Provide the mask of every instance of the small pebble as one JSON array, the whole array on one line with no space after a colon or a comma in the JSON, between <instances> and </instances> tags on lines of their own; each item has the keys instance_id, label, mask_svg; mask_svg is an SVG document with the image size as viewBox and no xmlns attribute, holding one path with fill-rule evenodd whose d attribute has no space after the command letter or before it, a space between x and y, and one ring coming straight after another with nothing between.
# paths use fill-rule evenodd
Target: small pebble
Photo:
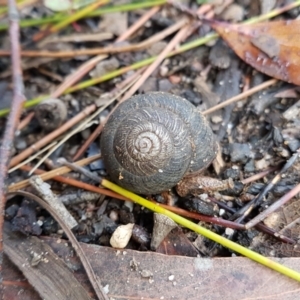
<instances>
[{"instance_id":1,"label":"small pebble","mask_svg":"<svg viewBox=\"0 0 300 300\"><path fill-rule=\"evenodd\" d=\"M256 161L255 162L255 167L257 170L261 170L266 169L269 165L269 164L263 157L263 159Z\"/></svg>"},{"instance_id":2,"label":"small pebble","mask_svg":"<svg viewBox=\"0 0 300 300\"><path fill-rule=\"evenodd\" d=\"M233 234L234 232L235 231L231 228L226 228L225 233L228 237L229 236Z\"/></svg>"},{"instance_id":3,"label":"small pebble","mask_svg":"<svg viewBox=\"0 0 300 300\"><path fill-rule=\"evenodd\" d=\"M131 201L125 201L124 204L124 206L128 208L129 212L132 212L133 210L134 203Z\"/></svg>"},{"instance_id":4,"label":"small pebble","mask_svg":"<svg viewBox=\"0 0 300 300\"><path fill-rule=\"evenodd\" d=\"M104 75L109 72L116 70L119 66L120 65L118 60L114 57L113 58L104 60L98 63L97 66L88 74L93 78L95 78L100 77Z\"/></svg>"},{"instance_id":5,"label":"small pebble","mask_svg":"<svg viewBox=\"0 0 300 300\"><path fill-rule=\"evenodd\" d=\"M174 275L170 275L168 278L169 281L173 281L175 277Z\"/></svg>"},{"instance_id":6,"label":"small pebble","mask_svg":"<svg viewBox=\"0 0 300 300\"><path fill-rule=\"evenodd\" d=\"M140 272L141 276L141 277L146 278L148 278L153 277L153 273L151 271L147 270L143 270Z\"/></svg>"},{"instance_id":7,"label":"small pebble","mask_svg":"<svg viewBox=\"0 0 300 300\"><path fill-rule=\"evenodd\" d=\"M221 15L224 20L227 21L237 22L243 20L244 14L244 8L241 6L237 4L232 4L228 6L228 7Z\"/></svg>"},{"instance_id":8,"label":"small pebble","mask_svg":"<svg viewBox=\"0 0 300 300\"><path fill-rule=\"evenodd\" d=\"M248 144L233 143L229 145L229 154L231 158L231 162L237 162L246 163L248 159L252 156L252 153L249 144Z\"/></svg>"},{"instance_id":9,"label":"small pebble","mask_svg":"<svg viewBox=\"0 0 300 300\"><path fill-rule=\"evenodd\" d=\"M164 41L160 41L158 42L157 42L151 45L150 48L147 49L148 54L152 56L155 56L159 54L164 50L167 45L168 44Z\"/></svg>"},{"instance_id":10,"label":"small pebble","mask_svg":"<svg viewBox=\"0 0 300 300\"><path fill-rule=\"evenodd\" d=\"M211 117L211 121L215 124L217 124L221 122L222 122L223 119L222 116L218 115L213 116Z\"/></svg>"},{"instance_id":11,"label":"small pebble","mask_svg":"<svg viewBox=\"0 0 300 300\"><path fill-rule=\"evenodd\" d=\"M91 132L90 128L88 128L86 129L82 131L81 130L81 135L84 140L86 140L90 137L91 133Z\"/></svg>"},{"instance_id":12,"label":"small pebble","mask_svg":"<svg viewBox=\"0 0 300 300\"><path fill-rule=\"evenodd\" d=\"M118 221L119 217L118 219L118 215L117 211L113 210L112 210L109 215L109 218L115 222Z\"/></svg>"},{"instance_id":13,"label":"small pebble","mask_svg":"<svg viewBox=\"0 0 300 300\"><path fill-rule=\"evenodd\" d=\"M131 237L134 224L130 223L126 225L121 225L116 229L111 237L110 242L111 246L114 248L119 248L121 249L126 247Z\"/></svg>"},{"instance_id":14,"label":"small pebble","mask_svg":"<svg viewBox=\"0 0 300 300\"><path fill-rule=\"evenodd\" d=\"M159 79L158 85L159 91L165 92L169 92L172 89L173 85L169 80L170 79L165 78L160 80Z\"/></svg>"},{"instance_id":15,"label":"small pebble","mask_svg":"<svg viewBox=\"0 0 300 300\"><path fill-rule=\"evenodd\" d=\"M25 139L20 137L19 137L15 139L15 148L18 150L23 150L27 148L27 143Z\"/></svg>"}]
</instances>

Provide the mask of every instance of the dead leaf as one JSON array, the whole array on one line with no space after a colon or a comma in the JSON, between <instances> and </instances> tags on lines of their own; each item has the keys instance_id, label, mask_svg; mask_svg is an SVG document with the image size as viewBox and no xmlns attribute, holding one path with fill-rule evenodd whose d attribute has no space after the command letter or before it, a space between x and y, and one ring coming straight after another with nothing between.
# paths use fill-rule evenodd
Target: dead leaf
<instances>
[{"instance_id":1,"label":"dead leaf","mask_svg":"<svg viewBox=\"0 0 300 300\"><path fill-rule=\"evenodd\" d=\"M177 227L171 231L159 246L155 252L170 255L176 255L193 257L197 257L199 254L195 247L189 240L183 232L181 228Z\"/></svg>"},{"instance_id":2,"label":"dead leaf","mask_svg":"<svg viewBox=\"0 0 300 300\"><path fill-rule=\"evenodd\" d=\"M231 24L223 22L212 21L211 25L229 45L241 59L259 71L277 79L300 85L300 48L299 44L300 36L300 20L276 21L256 24L242 25Z\"/></svg>"},{"instance_id":3,"label":"dead leaf","mask_svg":"<svg viewBox=\"0 0 300 300\"><path fill-rule=\"evenodd\" d=\"M197 258L177 256L171 256L148 252L140 252L127 249L123 251L119 251L109 248L95 245L81 244L97 275L101 277L102 281L108 285L109 296L116 299L137 299L141 297L155 299L188 299L195 300L200 298L213 300L252 299L293 300L297 299L299 292L299 283L260 265L244 257L218 258ZM31 299L40 300L38 296L30 298L34 292L19 272L13 270L13 266L6 261L4 272L4 299L27 300ZM80 262L72 250L65 242L57 243L57 239L48 237L43 240L51 245L52 249L71 266L74 271L74 275L87 290L94 296L85 274L80 266ZM292 258L278 259L272 258L298 271L300 270L300 258ZM152 281L141 276L140 270L147 270L153 274ZM136 270L131 267L133 259L137 265Z\"/></svg>"}]
</instances>

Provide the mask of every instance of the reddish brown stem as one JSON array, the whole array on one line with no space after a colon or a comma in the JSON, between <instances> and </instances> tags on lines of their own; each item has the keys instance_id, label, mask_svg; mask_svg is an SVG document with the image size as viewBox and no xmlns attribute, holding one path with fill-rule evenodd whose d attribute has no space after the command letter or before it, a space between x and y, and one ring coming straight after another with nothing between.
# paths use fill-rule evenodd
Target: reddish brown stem
<instances>
[{"instance_id":1,"label":"reddish brown stem","mask_svg":"<svg viewBox=\"0 0 300 300\"><path fill-rule=\"evenodd\" d=\"M97 187L77 180L70 178L62 176L55 176L51 179L57 180L56 181L80 188L93 192L94 192L122 200L130 200L116 193L106 189ZM33 172L38 175L46 173L47 172L39 169L37 169ZM32 168L28 166L25 165L21 167L22 170L27 171L31 171Z\"/></svg>"},{"instance_id":2,"label":"reddish brown stem","mask_svg":"<svg viewBox=\"0 0 300 300\"><path fill-rule=\"evenodd\" d=\"M11 56L13 80L13 98L9 117L7 121L0 149L0 266L1 270L0 279L2 280L3 247L3 233L4 211L6 202L5 191L6 191L5 180L7 174L10 157L10 152L13 142L15 130L18 124L25 99L21 65L20 47L19 40L19 17L16 5L15 0L8 0L9 12L10 30L9 30L11 45ZM1 293L2 291L2 284L1 286Z\"/></svg>"}]
</instances>

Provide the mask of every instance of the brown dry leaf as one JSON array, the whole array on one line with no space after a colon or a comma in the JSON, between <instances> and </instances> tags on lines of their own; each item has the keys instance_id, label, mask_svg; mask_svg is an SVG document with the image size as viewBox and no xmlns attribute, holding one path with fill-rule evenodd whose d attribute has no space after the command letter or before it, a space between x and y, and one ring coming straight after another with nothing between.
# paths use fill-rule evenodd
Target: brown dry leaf
<instances>
[{"instance_id":1,"label":"brown dry leaf","mask_svg":"<svg viewBox=\"0 0 300 300\"><path fill-rule=\"evenodd\" d=\"M171 256L148 252L140 252L127 249L122 251L100 246L80 243L97 274L108 288L108 296L117 299L163 299L204 299L218 300L249 299L293 300L298 299L299 289L299 283L243 257L221 258L196 258L177 256ZM5 299L30 299L39 300L38 296L30 298L32 291L22 276L11 269L8 263L4 271ZM65 242L57 243L57 239L51 238L44 238L46 242L52 247L53 251L65 260L70 268L74 269L74 275L83 286L94 296L85 274L78 259L72 250ZM300 258L295 258L273 259L300 272ZM153 278L147 278L140 275L144 269L153 274ZM133 270L132 265L133 260L137 267ZM18 279L24 280L18 283ZM10 298L11 294L15 297Z\"/></svg>"},{"instance_id":2,"label":"brown dry leaf","mask_svg":"<svg viewBox=\"0 0 300 300\"><path fill-rule=\"evenodd\" d=\"M241 59L259 71L277 79L300 85L300 47L299 43L300 37L300 20L288 20L283 21L278 21L247 25L239 25L222 22L212 21L211 25L229 45Z\"/></svg>"},{"instance_id":3,"label":"brown dry leaf","mask_svg":"<svg viewBox=\"0 0 300 300\"><path fill-rule=\"evenodd\" d=\"M171 231L159 246L155 252L170 255L179 255L184 256L195 257L199 254L196 248L195 247L189 240L183 232L181 228L177 227Z\"/></svg>"}]
</instances>

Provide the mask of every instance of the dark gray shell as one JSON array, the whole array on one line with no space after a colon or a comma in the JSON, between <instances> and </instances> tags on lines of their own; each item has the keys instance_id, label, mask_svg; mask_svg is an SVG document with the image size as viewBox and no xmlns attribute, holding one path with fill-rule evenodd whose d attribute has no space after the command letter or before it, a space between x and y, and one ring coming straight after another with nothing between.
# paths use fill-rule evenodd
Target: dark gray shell
<instances>
[{"instance_id":1,"label":"dark gray shell","mask_svg":"<svg viewBox=\"0 0 300 300\"><path fill-rule=\"evenodd\" d=\"M203 115L188 101L180 97L171 94L159 92L152 92L135 96L120 104L110 117L103 130L101 140L101 153L108 173L113 181L119 185L131 191L141 194L153 194L168 190L174 186L186 175L197 172L209 165L216 155L217 145L212 132Z\"/></svg>"}]
</instances>

